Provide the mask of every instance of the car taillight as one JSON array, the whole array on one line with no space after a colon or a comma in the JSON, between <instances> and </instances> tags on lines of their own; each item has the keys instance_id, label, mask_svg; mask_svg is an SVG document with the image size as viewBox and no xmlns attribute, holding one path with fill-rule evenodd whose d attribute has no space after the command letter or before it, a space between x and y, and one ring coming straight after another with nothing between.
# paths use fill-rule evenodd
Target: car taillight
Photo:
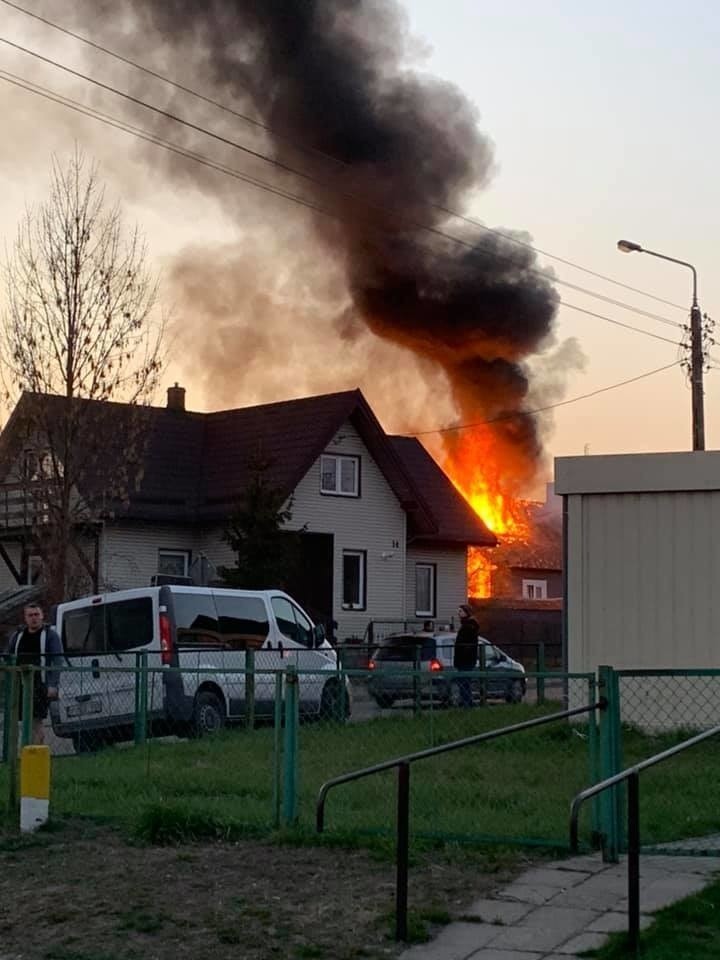
<instances>
[{"instance_id":1,"label":"car taillight","mask_svg":"<svg viewBox=\"0 0 720 960\"><path fill-rule=\"evenodd\" d=\"M430 660L430 672L439 672L443 670L443 665L438 659L434 658Z\"/></svg>"},{"instance_id":2,"label":"car taillight","mask_svg":"<svg viewBox=\"0 0 720 960\"><path fill-rule=\"evenodd\" d=\"M376 664L374 660L372 660L372 659L368 661L368 668L369 670L373 670L376 668Z\"/></svg>"},{"instance_id":3,"label":"car taillight","mask_svg":"<svg viewBox=\"0 0 720 960\"><path fill-rule=\"evenodd\" d=\"M159 620L160 643L161 655L161 661L163 665L170 665L172 660L173 647L172 642L171 626L169 618L166 613L159 613Z\"/></svg>"}]
</instances>

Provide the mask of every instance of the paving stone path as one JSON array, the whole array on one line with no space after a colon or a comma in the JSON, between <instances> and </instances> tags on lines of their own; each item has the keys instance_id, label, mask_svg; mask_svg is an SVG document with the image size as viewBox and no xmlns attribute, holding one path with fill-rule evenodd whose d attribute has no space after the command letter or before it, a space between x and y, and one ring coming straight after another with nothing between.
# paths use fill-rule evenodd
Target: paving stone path
<instances>
[{"instance_id":1,"label":"paving stone path","mask_svg":"<svg viewBox=\"0 0 720 960\"><path fill-rule=\"evenodd\" d=\"M627 865L624 857L619 864L604 864L599 855L578 857L533 868L491 897L477 900L466 913L466 919L452 923L443 929L435 940L406 950L399 960L575 960L582 951L601 946L609 933L627 928ZM646 928L652 921L652 913L700 890L720 871L720 857L655 855L641 858L641 926Z\"/></svg>"}]
</instances>

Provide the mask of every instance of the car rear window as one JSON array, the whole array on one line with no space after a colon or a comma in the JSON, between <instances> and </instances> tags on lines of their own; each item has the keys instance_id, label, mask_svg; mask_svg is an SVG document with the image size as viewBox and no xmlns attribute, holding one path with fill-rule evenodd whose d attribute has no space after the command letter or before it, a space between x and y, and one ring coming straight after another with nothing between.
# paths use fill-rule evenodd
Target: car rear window
<instances>
[{"instance_id":1,"label":"car rear window","mask_svg":"<svg viewBox=\"0 0 720 960\"><path fill-rule=\"evenodd\" d=\"M435 657L435 639L431 637L419 637L411 635L388 638L385 640L377 650L373 658L377 661L394 662L400 662L405 661L414 662L419 649L421 662L429 661Z\"/></svg>"}]
</instances>

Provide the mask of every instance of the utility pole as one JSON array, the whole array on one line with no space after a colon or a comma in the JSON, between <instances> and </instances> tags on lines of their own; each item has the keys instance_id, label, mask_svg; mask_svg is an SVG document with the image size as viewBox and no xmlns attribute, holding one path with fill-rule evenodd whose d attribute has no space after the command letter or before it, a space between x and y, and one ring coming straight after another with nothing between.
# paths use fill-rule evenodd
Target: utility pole
<instances>
[{"instance_id":1,"label":"utility pole","mask_svg":"<svg viewBox=\"0 0 720 960\"><path fill-rule=\"evenodd\" d=\"M694 451L705 451L704 404L704 390L703 381L704 373L703 320L697 297L697 273L695 267L690 263L647 249L636 243L620 239L617 244L618 249L624 253L640 252L687 267L691 270L693 279L692 294L692 303L690 317L690 373L692 404L692 442Z\"/></svg>"},{"instance_id":2,"label":"utility pole","mask_svg":"<svg viewBox=\"0 0 720 960\"><path fill-rule=\"evenodd\" d=\"M704 402L704 387L703 383L704 367L702 315L695 295L691 311L691 382L693 443L693 451L705 451Z\"/></svg>"}]
</instances>

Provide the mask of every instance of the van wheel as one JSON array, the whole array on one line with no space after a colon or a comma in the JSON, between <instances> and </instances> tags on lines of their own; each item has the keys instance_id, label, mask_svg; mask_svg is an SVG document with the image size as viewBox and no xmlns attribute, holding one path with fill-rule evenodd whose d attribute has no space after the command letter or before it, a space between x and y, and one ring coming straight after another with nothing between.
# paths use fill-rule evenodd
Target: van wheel
<instances>
[{"instance_id":1,"label":"van wheel","mask_svg":"<svg viewBox=\"0 0 720 960\"><path fill-rule=\"evenodd\" d=\"M332 721L341 723L348 718L350 713L349 704L349 699L346 692L344 697L342 695L343 692L339 684L335 682L330 682L325 685L322 692L319 713L319 719L322 721ZM344 704L340 701L344 699Z\"/></svg>"},{"instance_id":2,"label":"van wheel","mask_svg":"<svg viewBox=\"0 0 720 960\"><path fill-rule=\"evenodd\" d=\"M76 754L89 753L93 753L99 751L105 744L99 732L95 731L81 731L71 735L71 737L74 749Z\"/></svg>"},{"instance_id":3,"label":"van wheel","mask_svg":"<svg viewBox=\"0 0 720 960\"><path fill-rule=\"evenodd\" d=\"M202 737L218 733L225 725L225 709L222 700L213 691L200 691L195 698L192 722L192 732L195 737Z\"/></svg>"}]
</instances>

